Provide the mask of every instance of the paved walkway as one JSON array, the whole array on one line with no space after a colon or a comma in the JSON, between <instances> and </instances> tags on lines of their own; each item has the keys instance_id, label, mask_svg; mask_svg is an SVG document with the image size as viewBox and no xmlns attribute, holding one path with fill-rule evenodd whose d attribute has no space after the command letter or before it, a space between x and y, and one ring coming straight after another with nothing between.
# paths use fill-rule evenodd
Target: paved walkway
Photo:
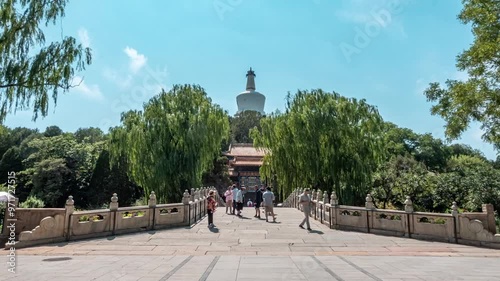
<instances>
[{"instance_id":1,"label":"paved walkway","mask_svg":"<svg viewBox=\"0 0 500 281\"><path fill-rule=\"evenodd\" d=\"M332 230L311 219L313 231L309 232L298 227L302 217L300 212L294 209L277 209L278 223L267 223L253 217L253 210L245 207L244 218L226 215L221 208L215 215L216 230L208 230L206 219L191 229L182 228L156 231L21 249L16 252L18 257L16 274L9 273L5 266L5 274L0 274L0 280L153 280L500 280L500 250L489 249L453 244L423 241L411 239Z\"/></svg>"}]
</instances>

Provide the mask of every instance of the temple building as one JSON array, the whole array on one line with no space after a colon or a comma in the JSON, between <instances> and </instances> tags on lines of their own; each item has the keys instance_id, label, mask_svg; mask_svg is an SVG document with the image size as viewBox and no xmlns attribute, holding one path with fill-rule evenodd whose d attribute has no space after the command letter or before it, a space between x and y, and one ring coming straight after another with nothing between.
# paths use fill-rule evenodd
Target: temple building
<instances>
[{"instance_id":1,"label":"temple building","mask_svg":"<svg viewBox=\"0 0 500 281\"><path fill-rule=\"evenodd\" d=\"M240 186L246 187L245 200L251 199L253 201L255 197L254 192L254 186L263 184L260 177L259 170L262 165L265 152L254 147L252 143L232 143L225 155L228 159L228 165L229 175L232 181ZM246 86L246 90L238 95L236 99L237 101L238 110L237 114L246 111L256 111L264 115L265 97L264 95L256 91L255 82L255 72L250 68L246 75L247 81Z\"/></svg>"},{"instance_id":2,"label":"temple building","mask_svg":"<svg viewBox=\"0 0 500 281\"><path fill-rule=\"evenodd\" d=\"M253 194L254 190L254 186L263 184L260 177L259 169L262 165L265 152L254 147L252 143L235 143L230 145L229 150L225 155L229 161L228 165L229 175L232 181L240 186L246 187L246 193L245 198L246 200L251 199L253 202L255 195Z\"/></svg>"}]
</instances>

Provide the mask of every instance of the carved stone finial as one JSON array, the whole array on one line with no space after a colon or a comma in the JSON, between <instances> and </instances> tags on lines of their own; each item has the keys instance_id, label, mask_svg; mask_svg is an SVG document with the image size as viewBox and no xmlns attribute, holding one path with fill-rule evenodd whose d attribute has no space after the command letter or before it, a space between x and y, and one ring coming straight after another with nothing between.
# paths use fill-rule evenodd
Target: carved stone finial
<instances>
[{"instance_id":1,"label":"carved stone finial","mask_svg":"<svg viewBox=\"0 0 500 281\"><path fill-rule=\"evenodd\" d=\"M69 206L73 206L74 204L73 196L71 194L66 201L66 205Z\"/></svg>"},{"instance_id":2,"label":"carved stone finial","mask_svg":"<svg viewBox=\"0 0 500 281\"><path fill-rule=\"evenodd\" d=\"M454 202L456 201L452 202L452 206L451 208L452 212L451 212L453 216L457 216L458 214L458 207L456 202Z\"/></svg>"},{"instance_id":3,"label":"carved stone finial","mask_svg":"<svg viewBox=\"0 0 500 281\"><path fill-rule=\"evenodd\" d=\"M116 211L118 208L118 197L116 193L113 193L113 196L111 197L110 210L112 211Z\"/></svg>"},{"instance_id":4,"label":"carved stone finial","mask_svg":"<svg viewBox=\"0 0 500 281\"><path fill-rule=\"evenodd\" d=\"M338 199L337 195L335 191L332 191L331 198L330 196L330 201L332 206L337 206L338 204Z\"/></svg>"},{"instance_id":5,"label":"carved stone finial","mask_svg":"<svg viewBox=\"0 0 500 281\"><path fill-rule=\"evenodd\" d=\"M328 201L329 197L328 199L328 194L329 193L325 192L323 194L323 200L324 204L328 204L329 202L328 203L329 199Z\"/></svg>"},{"instance_id":6,"label":"carved stone finial","mask_svg":"<svg viewBox=\"0 0 500 281\"><path fill-rule=\"evenodd\" d=\"M187 205L188 203L189 205L189 202L191 198L191 197L188 190L186 189L184 193L183 192L183 196L182 203Z\"/></svg>"},{"instance_id":7,"label":"carved stone finial","mask_svg":"<svg viewBox=\"0 0 500 281\"><path fill-rule=\"evenodd\" d=\"M320 191L319 189L316 196L316 200L319 201L321 201L323 198L321 189Z\"/></svg>"},{"instance_id":8,"label":"carved stone finial","mask_svg":"<svg viewBox=\"0 0 500 281\"><path fill-rule=\"evenodd\" d=\"M152 191L149 198L149 207L155 207L156 205L156 196L154 191Z\"/></svg>"},{"instance_id":9,"label":"carved stone finial","mask_svg":"<svg viewBox=\"0 0 500 281\"><path fill-rule=\"evenodd\" d=\"M371 195L372 194L367 194L366 198L365 207L368 209L372 209L376 208L374 206L373 199Z\"/></svg>"},{"instance_id":10,"label":"carved stone finial","mask_svg":"<svg viewBox=\"0 0 500 281\"><path fill-rule=\"evenodd\" d=\"M406 199L404 203L405 205L405 212L413 212L413 203L410 197L411 196L406 196Z\"/></svg>"}]
</instances>

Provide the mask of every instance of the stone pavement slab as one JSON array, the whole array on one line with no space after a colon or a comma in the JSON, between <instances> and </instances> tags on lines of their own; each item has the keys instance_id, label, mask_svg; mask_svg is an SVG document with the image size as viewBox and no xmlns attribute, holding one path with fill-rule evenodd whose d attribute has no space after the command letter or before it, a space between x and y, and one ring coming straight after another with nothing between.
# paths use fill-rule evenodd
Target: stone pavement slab
<instances>
[{"instance_id":1,"label":"stone pavement slab","mask_svg":"<svg viewBox=\"0 0 500 281\"><path fill-rule=\"evenodd\" d=\"M0 275L0 280L143 280L322 280L500 280L500 250L447 243L424 241L400 237L381 236L364 233L332 230L316 221L311 220L313 232L298 228L303 215L295 209L277 208L278 223L268 223L253 217L253 209L244 208L244 219L218 212L215 216L216 229L208 229L206 219L193 227L153 231L95 239L53 244L16 250L16 274L9 273L5 265L5 273ZM6 260L8 252L4 250Z\"/></svg>"}]
</instances>

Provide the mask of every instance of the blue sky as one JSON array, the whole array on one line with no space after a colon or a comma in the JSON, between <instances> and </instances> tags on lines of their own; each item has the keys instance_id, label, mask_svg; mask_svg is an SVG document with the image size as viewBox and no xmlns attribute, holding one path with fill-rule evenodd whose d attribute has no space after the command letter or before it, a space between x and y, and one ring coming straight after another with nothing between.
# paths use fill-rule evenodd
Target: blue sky
<instances>
[{"instance_id":1,"label":"blue sky","mask_svg":"<svg viewBox=\"0 0 500 281\"><path fill-rule=\"evenodd\" d=\"M20 126L33 127L43 130L50 125L56 125L65 131L74 131L81 127L99 127L104 130L119 123L121 112L132 109L138 109L163 87L167 90L174 84L198 84L204 87L214 102L219 104L231 114L237 112L236 95L245 90L246 72L251 66L256 72L256 89L267 96L265 111L284 110L286 93L302 89L317 89L338 92L346 97L364 98L371 104L377 106L384 119L420 133L428 132L439 138L444 136L443 121L438 117L431 116L423 91L429 82L442 82L449 78L462 79L466 76L455 69L455 56L469 46L473 38L469 27L461 24L456 18L462 7L461 0L341 0L337 1L317 0L250 0L110 1L85 0L69 2L64 20L46 33L48 41L60 39L62 34L75 37L93 49L93 64L78 76L84 77L83 82L69 93L59 96L57 106L51 104L49 117L31 122L32 111L18 112L7 117L6 125L10 127ZM496 153L491 146L480 139L482 133L478 125L474 125L465 133L460 141L483 151L488 158L495 159Z\"/></svg>"}]
</instances>

